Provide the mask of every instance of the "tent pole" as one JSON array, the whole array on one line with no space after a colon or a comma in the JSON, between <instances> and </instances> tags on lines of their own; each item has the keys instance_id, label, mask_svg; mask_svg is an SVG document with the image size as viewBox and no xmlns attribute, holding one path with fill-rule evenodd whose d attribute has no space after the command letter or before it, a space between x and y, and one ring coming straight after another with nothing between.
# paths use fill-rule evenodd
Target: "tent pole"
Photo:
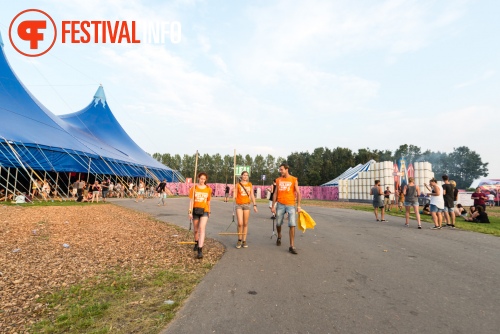
<instances>
[{"instance_id":1,"label":"tent pole","mask_svg":"<svg viewBox=\"0 0 500 334\"><path fill-rule=\"evenodd\" d=\"M67 196L69 199L70 195L70 191L71 179L71 172L68 172L68 179Z\"/></svg>"},{"instance_id":2,"label":"tent pole","mask_svg":"<svg viewBox=\"0 0 500 334\"><path fill-rule=\"evenodd\" d=\"M90 170L91 162L91 158L89 158L89 162L87 176L87 183L86 181L87 185L89 181Z\"/></svg>"},{"instance_id":3,"label":"tent pole","mask_svg":"<svg viewBox=\"0 0 500 334\"><path fill-rule=\"evenodd\" d=\"M15 178L14 183L14 191L16 191L17 185L18 172L18 168L16 168Z\"/></svg>"},{"instance_id":4,"label":"tent pole","mask_svg":"<svg viewBox=\"0 0 500 334\"><path fill-rule=\"evenodd\" d=\"M58 184L59 172L56 172L56 180L55 189L56 195L58 194L57 187L58 189Z\"/></svg>"},{"instance_id":5,"label":"tent pole","mask_svg":"<svg viewBox=\"0 0 500 334\"><path fill-rule=\"evenodd\" d=\"M33 170L31 170L30 181L29 191L30 191L34 192L32 193L31 194L32 199L33 199L35 194L34 193L36 193L32 190L33 180L34 182L33 177Z\"/></svg>"},{"instance_id":6,"label":"tent pole","mask_svg":"<svg viewBox=\"0 0 500 334\"><path fill-rule=\"evenodd\" d=\"M10 167L8 167L7 172L8 172L7 175L7 179L5 191L5 194L7 197L8 193L8 187L10 176ZM15 193L14 194L15 196Z\"/></svg>"}]
</instances>

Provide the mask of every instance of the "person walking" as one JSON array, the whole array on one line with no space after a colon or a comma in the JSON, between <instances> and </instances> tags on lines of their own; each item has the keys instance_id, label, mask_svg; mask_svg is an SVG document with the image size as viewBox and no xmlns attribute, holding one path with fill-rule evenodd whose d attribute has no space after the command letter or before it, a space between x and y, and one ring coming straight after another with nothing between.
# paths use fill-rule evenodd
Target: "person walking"
<instances>
[{"instance_id":1,"label":"person walking","mask_svg":"<svg viewBox=\"0 0 500 334\"><path fill-rule=\"evenodd\" d=\"M241 181L236 185L236 189L233 196L235 197L236 207L236 213L238 225L238 240L236 246L239 250L241 247L246 248L248 247L246 240L247 236L248 228L248 224L250 213L250 204L252 203L254 211L258 212L254 195L252 189L252 184L248 181L249 175L247 171L243 171L241 174Z\"/></svg>"},{"instance_id":2,"label":"person walking","mask_svg":"<svg viewBox=\"0 0 500 334\"><path fill-rule=\"evenodd\" d=\"M198 184L195 184L190 190L189 194L190 200L190 204L188 212L189 218L193 221L195 245L193 250L198 252L197 257L199 259L203 258L203 250L206 226L211 213L210 202L212 193L211 188L206 185L208 178L207 174L203 172L198 174Z\"/></svg>"},{"instance_id":3,"label":"person walking","mask_svg":"<svg viewBox=\"0 0 500 334\"><path fill-rule=\"evenodd\" d=\"M418 225L418 229L422 229L419 210L419 206L418 197L420 194L420 190L418 186L414 182L414 178L410 176L409 182L404 188L403 192L405 196L404 206L406 211L405 214L405 220L406 218L405 226L409 228L409 219L411 208L413 206L414 210Z\"/></svg>"},{"instance_id":4,"label":"person walking","mask_svg":"<svg viewBox=\"0 0 500 334\"><path fill-rule=\"evenodd\" d=\"M138 202L139 198L142 198L142 202L144 202L145 198L145 184L142 180L139 182L139 186L136 199L135 202Z\"/></svg>"},{"instance_id":5,"label":"person walking","mask_svg":"<svg viewBox=\"0 0 500 334\"><path fill-rule=\"evenodd\" d=\"M433 178L429 181L430 185L424 184L424 185L431 193L427 194L430 196L430 209L432 218L435 226L431 228L435 230L442 228L442 222L443 218L442 214L444 210L444 200L442 195L443 193L442 187L438 184L435 178Z\"/></svg>"},{"instance_id":6,"label":"person walking","mask_svg":"<svg viewBox=\"0 0 500 334\"><path fill-rule=\"evenodd\" d=\"M490 192L487 196L488 200L488 205L491 207L495 206L495 196L491 193Z\"/></svg>"},{"instance_id":7,"label":"person walking","mask_svg":"<svg viewBox=\"0 0 500 334\"><path fill-rule=\"evenodd\" d=\"M297 254L294 244L295 230L297 217L297 213L300 213L301 209L300 205L301 201L301 197L297 179L289 174L289 166L283 162L279 167L280 177L276 179L276 190L273 196L273 201L271 211L276 215L277 221L276 223L278 236L276 242L277 246L281 246L281 227L284 221L285 213L288 213L288 220L290 245L289 252L293 254ZM295 207L295 202L297 199L297 210Z\"/></svg>"},{"instance_id":8,"label":"person walking","mask_svg":"<svg viewBox=\"0 0 500 334\"><path fill-rule=\"evenodd\" d=\"M110 189L110 180L111 179L107 178L106 179L105 178L101 184L102 194L103 203L104 202L106 202L106 199L108 195L108 193Z\"/></svg>"},{"instance_id":9,"label":"person walking","mask_svg":"<svg viewBox=\"0 0 500 334\"><path fill-rule=\"evenodd\" d=\"M165 200L167 196L166 191L166 179L165 179L161 182L160 182L156 189L157 192L159 197L159 200L157 204L159 207L161 203L164 207L165 205Z\"/></svg>"},{"instance_id":10,"label":"person walking","mask_svg":"<svg viewBox=\"0 0 500 334\"><path fill-rule=\"evenodd\" d=\"M389 187L387 186L385 191L384 192L384 208L386 212L389 212L391 210L392 206L392 202L390 197L391 197L392 192L391 192Z\"/></svg>"},{"instance_id":11,"label":"person walking","mask_svg":"<svg viewBox=\"0 0 500 334\"><path fill-rule=\"evenodd\" d=\"M446 226L453 228L455 228L455 221L456 219L454 211L454 189L452 184L451 184L447 175L442 175L442 179L444 183L442 186L443 190L444 210L444 217L446 220Z\"/></svg>"},{"instance_id":12,"label":"person walking","mask_svg":"<svg viewBox=\"0 0 500 334\"><path fill-rule=\"evenodd\" d=\"M93 203L95 198L96 202L97 203L98 203L100 188L99 181L98 183L97 179L91 187L92 193L92 198L91 202Z\"/></svg>"},{"instance_id":13,"label":"person walking","mask_svg":"<svg viewBox=\"0 0 500 334\"><path fill-rule=\"evenodd\" d=\"M372 204L374 209L374 213L377 221L387 222L387 220L385 220L385 211L384 206L383 191L379 180L375 180L375 184L374 185L371 189L370 193L373 197ZM382 210L381 211L381 218L379 221L378 214L378 209Z\"/></svg>"},{"instance_id":14,"label":"person walking","mask_svg":"<svg viewBox=\"0 0 500 334\"><path fill-rule=\"evenodd\" d=\"M228 185L229 184L226 184L225 189L225 198L224 202L228 202L229 192L230 194L230 189Z\"/></svg>"}]
</instances>

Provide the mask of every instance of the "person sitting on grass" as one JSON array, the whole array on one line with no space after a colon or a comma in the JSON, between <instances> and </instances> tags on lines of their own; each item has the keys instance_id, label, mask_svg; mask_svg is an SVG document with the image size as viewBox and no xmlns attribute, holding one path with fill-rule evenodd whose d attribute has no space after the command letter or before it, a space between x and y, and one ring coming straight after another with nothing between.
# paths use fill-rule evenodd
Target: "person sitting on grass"
<instances>
[{"instance_id":1,"label":"person sitting on grass","mask_svg":"<svg viewBox=\"0 0 500 334\"><path fill-rule=\"evenodd\" d=\"M18 192L17 195L12 203L18 204L22 204L26 203L26 198L24 193L22 193L22 194Z\"/></svg>"},{"instance_id":2,"label":"person sitting on grass","mask_svg":"<svg viewBox=\"0 0 500 334\"><path fill-rule=\"evenodd\" d=\"M477 208L473 205L469 207L469 211L467 215L467 218L471 218L474 214L475 213L477 212Z\"/></svg>"},{"instance_id":3,"label":"person sitting on grass","mask_svg":"<svg viewBox=\"0 0 500 334\"><path fill-rule=\"evenodd\" d=\"M467 212L465 208L459 203L455 208L454 210L455 214L456 217L460 217L460 216L464 218L467 216Z\"/></svg>"},{"instance_id":4,"label":"person sitting on grass","mask_svg":"<svg viewBox=\"0 0 500 334\"><path fill-rule=\"evenodd\" d=\"M475 211L470 218L466 218L465 220L470 222L479 223L490 223L487 213L485 212L483 207L478 205L476 213Z\"/></svg>"},{"instance_id":5,"label":"person sitting on grass","mask_svg":"<svg viewBox=\"0 0 500 334\"><path fill-rule=\"evenodd\" d=\"M426 204L425 204L423 208L420 212L420 214L429 215L431 215L430 208L430 204L428 203Z\"/></svg>"},{"instance_id":6,"label":"person sitting on grass","mask_svg":"<svg viewBox=\"0 0 500 334\"><path fill-rule=\"evenodd\" d=\"M13 194L8 194L10 195L5 196L5 191L4 189L0 189L0 201L8 201L12 200L13 196Z\"/></svg>"}]
</instances>

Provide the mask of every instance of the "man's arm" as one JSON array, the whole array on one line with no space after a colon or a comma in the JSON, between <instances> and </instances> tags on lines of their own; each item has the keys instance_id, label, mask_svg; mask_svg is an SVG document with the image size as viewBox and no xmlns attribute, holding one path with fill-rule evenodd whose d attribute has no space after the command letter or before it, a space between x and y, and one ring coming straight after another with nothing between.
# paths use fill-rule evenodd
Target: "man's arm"
<instances>
[{"instance_id":1,"label":"man's arm","mask_svg":"<svg viewBox=\"0 0 500 334\"><path fill-rule=\"evenodd\" d=\"M298 184L298 180L295 180L295 184L294 189L295 187L295 192L297 199L297 212L300 212L301 210L301 197L300 190Z\"/></svg>"}]
</instances>

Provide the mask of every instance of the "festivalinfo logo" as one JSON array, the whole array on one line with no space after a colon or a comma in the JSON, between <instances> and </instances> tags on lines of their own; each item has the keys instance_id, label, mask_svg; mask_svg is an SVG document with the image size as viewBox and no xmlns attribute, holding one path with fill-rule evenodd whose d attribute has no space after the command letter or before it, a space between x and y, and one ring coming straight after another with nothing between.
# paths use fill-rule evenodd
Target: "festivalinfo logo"
<instances>
[{"instance_id":1,"label":"festivalinfo logo","mask_svg":"<svg viewBox=\"0 0 500 334\"><path fill-rule=\"evenodd\" d=\"M66 20L60 21L58 26L50 15L40 9L27 9L19 13L12 19L9 29L9 40L16 51L27 57L37 57L46 54L54 45L59 35L60 43L65 44L136 44L143 43L163 45L169 42L173 44L181 43L182 31L180 22L176 21L118 21L94 20L86 21Z\"/></svg>"}]
</instances>

